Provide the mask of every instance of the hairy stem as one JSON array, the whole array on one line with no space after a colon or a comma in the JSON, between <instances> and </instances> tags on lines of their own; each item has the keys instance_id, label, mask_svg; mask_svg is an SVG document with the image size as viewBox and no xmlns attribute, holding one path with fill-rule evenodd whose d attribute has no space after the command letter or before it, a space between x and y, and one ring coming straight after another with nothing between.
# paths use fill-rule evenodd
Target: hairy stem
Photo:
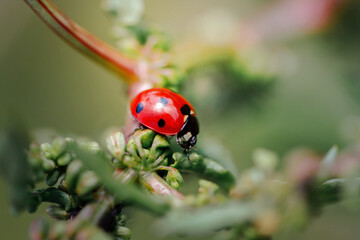
<instances>
[{"instance_id":1,"label":"hairy stem","mask_svg":"<svg viewBox=\"0 0 360 240\"><path fill-rule=\"evenodd\" d=\"M117 50L94 36L73 21L68 17L54 4L49 0L24 0L45 23L71 46L82 53L101 64L103 66L121 76L126 82L131 83L136 81L139 79L138 68L138 63L134 60L127 57L122 54Z\"/></svg>"}]
</instances>

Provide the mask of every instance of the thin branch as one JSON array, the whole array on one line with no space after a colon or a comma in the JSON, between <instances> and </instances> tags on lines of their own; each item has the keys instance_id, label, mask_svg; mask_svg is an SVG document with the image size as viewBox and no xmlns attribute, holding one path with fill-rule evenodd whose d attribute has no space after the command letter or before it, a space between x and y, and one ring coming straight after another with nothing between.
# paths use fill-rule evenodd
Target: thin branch
<instances>
[{"instance_id":1,"label":"thin branch","mask_svg":"<svg viewBox=\"0 0 360 240\"><path fill-rule=\"evenodd\" d=\"M24 0L45 23L71 46L82 53L101 64L103 66L121 76L129 83L139 80L138 67L137 62L123 55L119 51L92 35L65 15L58 7L49 0Z\"/></svg>"}]
</instances>

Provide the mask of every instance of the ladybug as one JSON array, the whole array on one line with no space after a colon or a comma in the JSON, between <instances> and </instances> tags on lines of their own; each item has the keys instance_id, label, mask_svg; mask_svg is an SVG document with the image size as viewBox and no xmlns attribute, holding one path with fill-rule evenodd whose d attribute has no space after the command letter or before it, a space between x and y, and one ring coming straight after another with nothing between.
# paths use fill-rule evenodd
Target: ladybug
<instances>
[{"instance_id":1,"label":"ladybug","mask_svg":"<svg viewBox=\"0 0 360 240\"><path fill-rule=\"evenodd\" d=\"M139 93L132 101L130 106L132 115L144 126L161 134L166 135L177 135L177 143L187 152L197 143L197 136L199 133L199 127L197 119L195 116L195 112L192 106L185 98L180 95L175 93L168 89L164 88L152 88Z\"/></svg>"}]
</instances>

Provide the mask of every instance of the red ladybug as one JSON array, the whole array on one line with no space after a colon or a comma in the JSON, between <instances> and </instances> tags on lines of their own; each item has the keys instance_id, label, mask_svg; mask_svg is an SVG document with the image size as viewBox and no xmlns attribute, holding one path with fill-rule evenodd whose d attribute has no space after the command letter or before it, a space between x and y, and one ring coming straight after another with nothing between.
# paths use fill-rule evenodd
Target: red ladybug
<instances>
[{"instance_id":1,"label":"red ladybug","mask_svg":"<svg viewBox=\"0 0 360 240\"><path fill-rule=\"evenodd\" d=\"M151 88L140 93L131 101L131 111L133 115L142 125L159 133L165 135L177 135L177 143L187 151L196 144L199 131L199 126L196 118L194 109L190 103L182 96L164 88Z\"/></svg>"}]
</instances>

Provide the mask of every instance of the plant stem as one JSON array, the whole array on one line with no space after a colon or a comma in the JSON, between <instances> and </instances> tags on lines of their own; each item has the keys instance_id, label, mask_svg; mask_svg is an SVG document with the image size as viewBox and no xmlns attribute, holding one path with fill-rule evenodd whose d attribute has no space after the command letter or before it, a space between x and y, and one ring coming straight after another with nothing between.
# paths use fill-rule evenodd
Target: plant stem
<instances>
[{"instance_id":1,"label":"plant stem","mask_svg":"<svg viewBox=\"0 0 360 240\"><path fill-rule=\"evenodd\" d=\"M54 4L49 0L24 0L45 23L71 46L82 53L101 64L103 66L119 75L128 83L136 82L139 78L137 61L136 61L125 56L117 50L94 36L73 21L68 17Z\"/></svg>"},{"instance_id":2,"label":"plant stem","mask_svg":"<svg viewBox=\"0 0 360 240\"><path fill-rule=\"evenodd\" d=\"M147 172L142 172L140 175L140 181L148 190L156 195L171 196L175 198L175 199L182 200L184 199L184 196L166 183L164 180L155 173Z\"/></svg>"}]
</instances>

